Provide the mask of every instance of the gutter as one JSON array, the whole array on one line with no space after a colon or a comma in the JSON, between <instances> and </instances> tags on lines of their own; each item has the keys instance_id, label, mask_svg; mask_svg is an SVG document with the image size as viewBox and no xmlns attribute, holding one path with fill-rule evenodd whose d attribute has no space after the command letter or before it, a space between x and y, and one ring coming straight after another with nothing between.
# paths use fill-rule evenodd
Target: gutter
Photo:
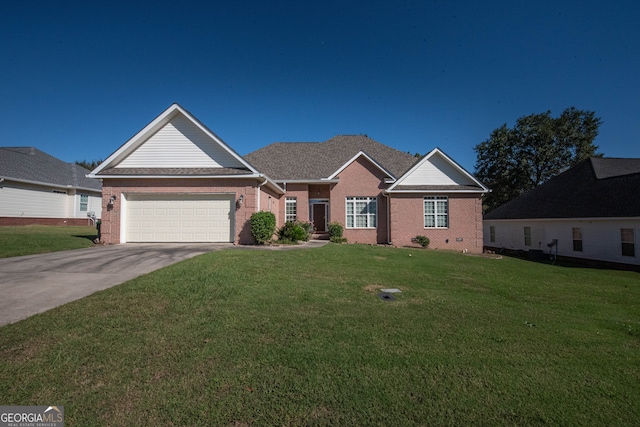
<instances>
[{"instance_id":1,"label":"gutter","mask_svg":"<svg viewBox=\"0 0 640 427\"><path fill-rule=\"evenodd\" d=\"M339 179L334 179L322 178L324 179L316 180L289 180L277 181L285 184L288 183L317 184L338 183L340 182Z\"/></svg>"},{"instance_id":2,"label":"gutter","mask_svg":"<svg viewBox=\"0 0 640 427\"><path fill-rule=\"evenodd\" d=\"M101 193L102 189L74 186L70 185L56 184L44 182L28 180L15 178L6 178L11 181L16 182L30 184L39 185L53 188L57 188L66 190L71 189L90 191L92 192ZM6 177L0 178L0 182L4 182Z\"/></svg>"},{"instance_id":3,"label":"gutter","mask_svg":"<svg viewBox=\"0 0 640 427\"><path fill-rule=\"evenodd\" d=\"M485 194L491 191L486 190L480 190L482 189L476 190L428 190L424 189L422 190L387 190L386 192L390 194L394 193L398 194L417 193L415 194L422 193L422 194L429 193L457 193L461 194L472 193L470 194L476 193Z\"/></svg>"}]
</instances>

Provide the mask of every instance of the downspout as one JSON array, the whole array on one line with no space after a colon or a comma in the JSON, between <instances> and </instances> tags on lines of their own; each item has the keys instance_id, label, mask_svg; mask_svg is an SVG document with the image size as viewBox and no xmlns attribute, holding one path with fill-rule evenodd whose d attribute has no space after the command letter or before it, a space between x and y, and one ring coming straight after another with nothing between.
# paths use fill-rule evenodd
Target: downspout
<instances>
[{"instance_id":1,"label":"downspout","mask_svg":"<svg viewBox=\"0 0 640 427\"><path fill-rule=\"evenodd\" d=\"M390 199L389 194L383 191L381 194L387 199L387 244L391 245L391 239L390 220L391 213L390 210Z\"/></svg>"},{"instance_id":2,"label":"downspout","mask_svg":"<svg viewBox=\"0 0 640 427\"><path fill-rule=\"evenodd\" d=\"M261 209L261 193L260 188L268 182L267 179L263 179L265 180L257 186L257 211L255 212L259 212Z\"/></svg>"}]
</instances>

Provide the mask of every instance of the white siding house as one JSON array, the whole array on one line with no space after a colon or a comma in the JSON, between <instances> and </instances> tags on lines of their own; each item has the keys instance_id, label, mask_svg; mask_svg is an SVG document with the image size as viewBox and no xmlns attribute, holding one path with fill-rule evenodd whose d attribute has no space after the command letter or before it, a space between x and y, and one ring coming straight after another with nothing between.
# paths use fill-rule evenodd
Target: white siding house
<instances>
[{"instance_id":1,"label":"white siding house","mask_svg":"<svg viewBox=\"0 0 640 427\"><path fill-rule=\"evenodd\" d=\"M640 159L590 158L536 188L484 215L483 235L486 248L496 250L523 251L540 250L549 255L596 263L609 263L640 266Z\"/></svg>"},{"instance_id":2,"label":"white siding house","mask_svg":"<svg viewBox=\"0 0 640 427\"><path fill-rule=\"evenodd\" d=\"M99 182L85 177L89 171L75 164L64 162L32 147L0 147L0 225L54 224L92 225L96 219L100 219L102 209L101 186Z\"/></svg>"}]
</instances>

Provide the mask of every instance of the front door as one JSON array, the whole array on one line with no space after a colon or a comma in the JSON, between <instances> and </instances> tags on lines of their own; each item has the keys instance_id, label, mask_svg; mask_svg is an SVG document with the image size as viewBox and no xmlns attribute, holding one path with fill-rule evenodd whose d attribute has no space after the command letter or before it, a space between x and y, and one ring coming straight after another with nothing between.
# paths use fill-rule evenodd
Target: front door
<instances>
[{"instance_id":1,"label":"front door","mask_svg":"<svg viewBox=\"0 0 640 427\"><path fill-rule=\"evenodd\" d=\"M314 227L317 232L326 232L326 207L327 205L323 203L321 204L317 204L313 204L312 210L313 214L313 223Z\"/></svg>"}]
</instances>

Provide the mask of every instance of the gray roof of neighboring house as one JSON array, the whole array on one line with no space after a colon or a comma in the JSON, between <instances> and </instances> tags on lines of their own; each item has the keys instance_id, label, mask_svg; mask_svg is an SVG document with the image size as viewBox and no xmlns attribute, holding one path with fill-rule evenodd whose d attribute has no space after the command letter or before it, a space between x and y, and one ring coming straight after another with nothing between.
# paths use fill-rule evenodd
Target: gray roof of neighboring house
<instances>
[{"instance_id":1,"label":"gray roof of neighboring house","mask_svg":"<svg viewBox=\"0 0 640 427\"><path fill-rule=\"evenodd\" d=\"M68 163L58 159L33 147L0 147L0 178L46 184L56 187L90 189L100 193L102 186L99 180L84 177L90 171L74 163Z\"/></svg>"},{"instance_id":2,"label":"gray roof of neighboring house","mask_svg":"<svg viewBox=\"0 0 640 427\"><path fill-rule=\"evenodd\" d=\"M366 154L386 170L398 178L402 175L419 160L412 155L395 149L362 135L340 135L323 142L281 142L272 144L248 154L244 158L258 170L276 181L305 180L317 180L331 176L337 170L361 151Z\"/></svg>"},{"instance_id":3,"label":"gray roof of neighboring house","mask_svg":"<svg viewBox=\"0 0 640 427\"><path fill-rule=\"evenodd\" d=\"M620 158L597 158L593 157L582 162L536 188L493 210L484 215L484 220L503 219L579 218L587 218L640 217L640 159Z\"/></svg>"}]
</instances>

